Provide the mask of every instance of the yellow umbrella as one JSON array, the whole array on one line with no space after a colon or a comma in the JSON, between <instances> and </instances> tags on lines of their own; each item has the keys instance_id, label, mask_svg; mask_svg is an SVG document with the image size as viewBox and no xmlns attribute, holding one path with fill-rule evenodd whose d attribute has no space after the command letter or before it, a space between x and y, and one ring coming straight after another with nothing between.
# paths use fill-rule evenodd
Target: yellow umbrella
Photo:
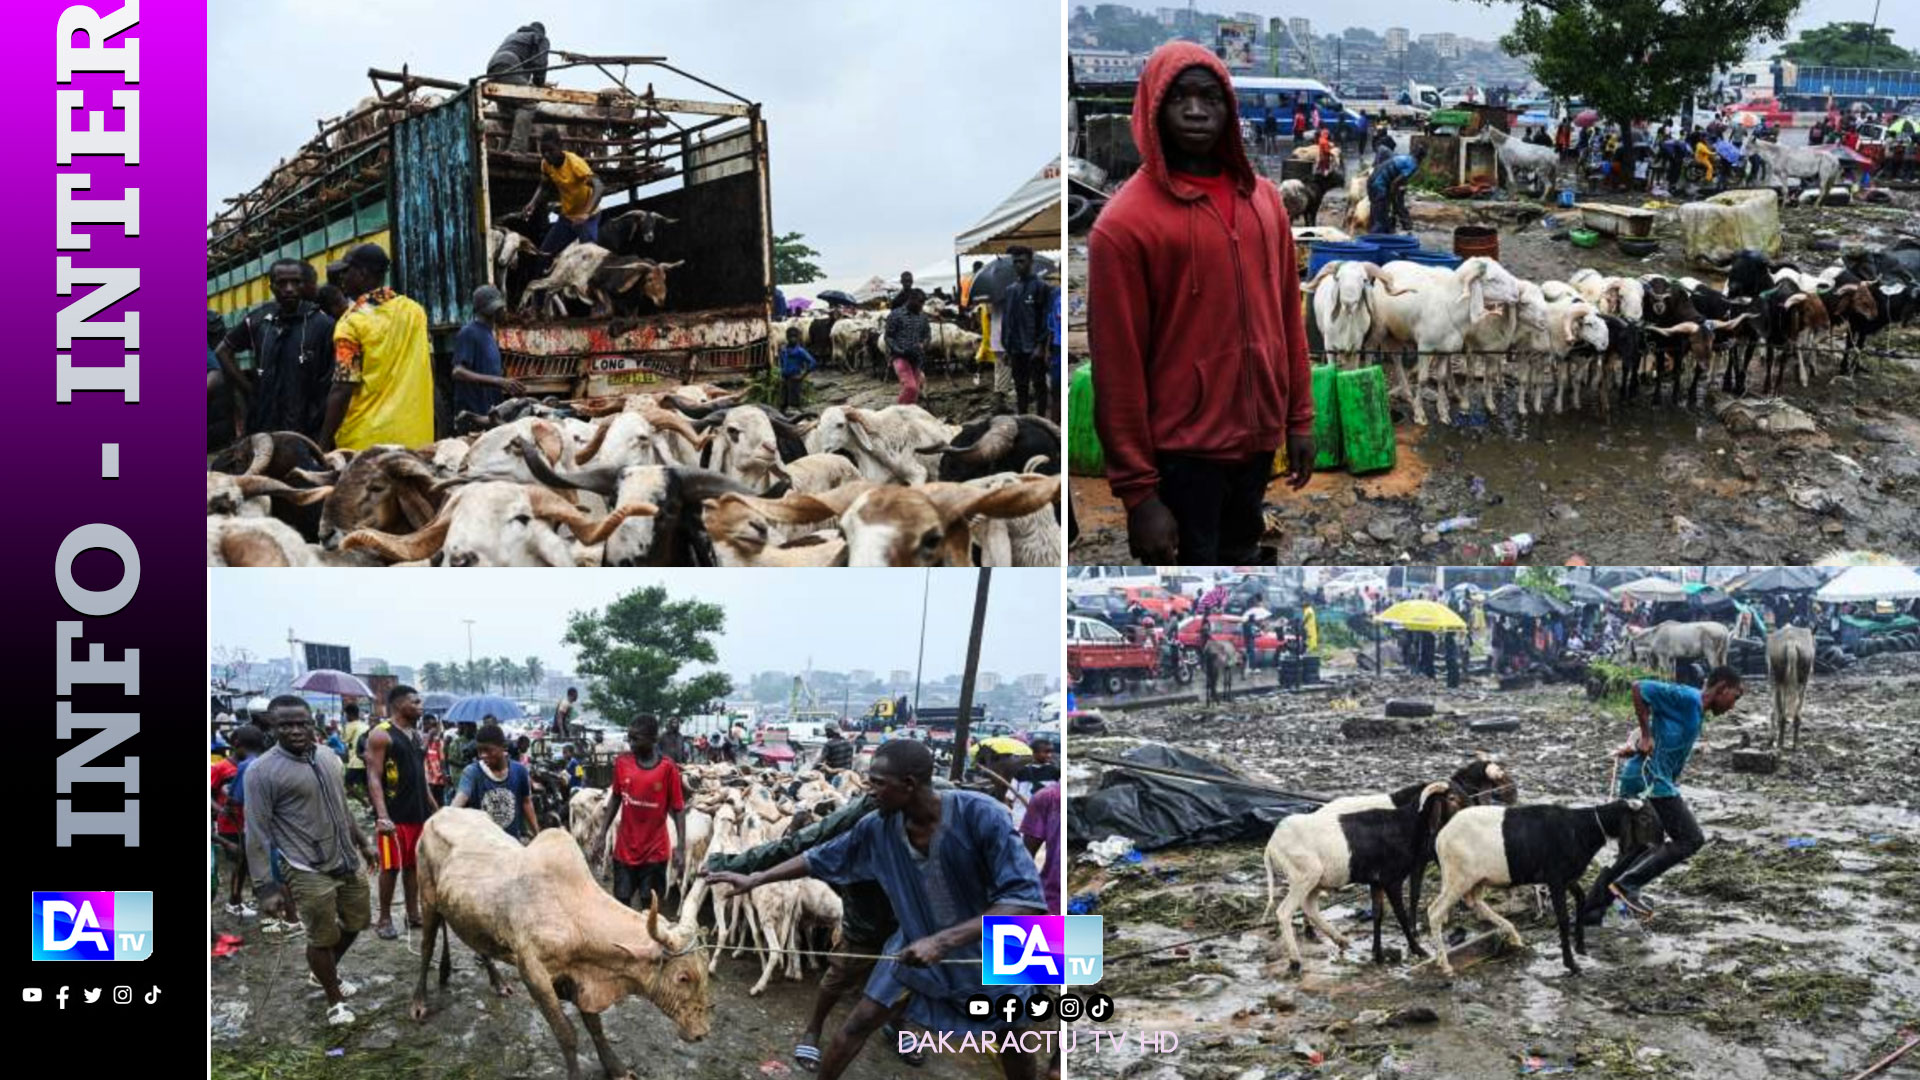
<instances>
[{"instance_id":1,"label":"yellow umbrella","mask_svg":"<svg viewBox=\"0 0 1920 1080\"><path fill-rule=\"evenodd\" d=\"M1027 744L1017 739L1003 736L994 736L978 741L973 749L973 756L977 757L982 748L999 755L1032 756L1032 751Z\"/></svg>"},{"instance_id":2,"label":"yellow umbrella","mask_svg":"<svg viewBox=\"0 0 1920 1080\"><path fill-rule=\"evenodd\" d=\"M1376 617L1379 622L1396 624L1408 630L1437 632L1451 630L1464 630L1466 625L1458 615L1444 605L1433 601L1411 600L1395 604Z\"/></svg>"}]
</instances>

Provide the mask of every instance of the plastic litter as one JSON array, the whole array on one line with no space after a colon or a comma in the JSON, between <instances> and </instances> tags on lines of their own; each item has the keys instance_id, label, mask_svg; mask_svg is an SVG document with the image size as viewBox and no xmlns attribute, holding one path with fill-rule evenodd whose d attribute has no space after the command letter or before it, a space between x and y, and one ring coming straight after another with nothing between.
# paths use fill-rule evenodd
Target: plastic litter
<instances>
[{"instance_id":1,"label":"plastic litter","mask_svg":"<svg viewBox=\"0 0 1920 1080\"><path fill-rule=\"evenodd\" d=\"M1067 914L1078 915L1091 914L1098 908L1099 898L1097 894L1088 893L1074 896L1069 899Z\"/></svg>"},{"instance_id":2,"label":"plastic litter","mask_svg":"<svg viewBox=\"0 0 1920 1080\"><path fill-rule=\"evenodd\" d=\"M1790 850L1801 850L1814 848L1818 842L1816 838L1808 837L1792 837L1785 840L1785 846Z\"/></svg>"},{"instance_id":3,"label":"plastic litter","mask_svg":"<svg viewBox=\"0 0 1920 1080\"><path fill-rule=\"evenodd\" d=\"M331 1057L343 1057L346 1050L342 1047L335 1048L331 1048L326 1051L326 1056Z\"/></svg>"},{"instance_id":4,"label":"plastic litter","mask_svg":"<svg viewBox=\"0 0 1920 1080\"><path fill-rule=\"evenodd\" d=\"M1563 1063L1550 1063L1546 1059L1536 1056L1527 1056L1522 1059L1519 1072L1523 1075L1535 1075L1573 1073L1575 1069L1574 1065Z\"/></svg>"},{"instance_id":5,"label":"plastic litter","mask_svg":"<svg viewBox=\"0 0 1920 1080\"><path fill-rule=\"evenodd\" d=\"M1080 861L1092 863L1104 867L1135 853L1133 839L1120 835L1112 835L1105 839L1090 844L1080 857Z\"/></svg>"},{"instance_id":6,"label":"plastic litter","mask_svg":"<svg viewBox=\"0 0 1920 1080\"><path fill-rule=\"evenodd\" d=\"M1493 545L1493 555L1501 565L1514 565L1518 559L1530 553L1535 543L1535 537L1529 533L1519 533Z\"/></svg>"},{"instance_id":7,"label":"plastic litter","mask_svg":"<svg viewBox=\"0 0 1920 1080\"><path fill-rule=\"evenodd\" d=\"M1478 524L1478 518L1470 515L1458 515L1445 520L1432 527L1434 531L1442 535L1462 529L1471 528Z\"/></svg>"},{"instance_id":8,"label":"plastic litter","mask_svg":"<svg viewBox=\"0 0 1920 1080\"><path fill-rule=\"evenodd\" d=\"M770 1059L759 1064L758 1071L765 1076L789 1076L793 1070L783 1062Z\"/></svg>"}]
</instances>

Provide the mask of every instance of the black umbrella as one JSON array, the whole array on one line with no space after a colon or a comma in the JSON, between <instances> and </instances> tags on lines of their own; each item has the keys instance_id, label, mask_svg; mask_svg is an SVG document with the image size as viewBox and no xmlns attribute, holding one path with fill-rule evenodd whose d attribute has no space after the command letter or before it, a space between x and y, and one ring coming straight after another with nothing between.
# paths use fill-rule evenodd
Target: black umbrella
<instances>
[{"instance_id":1,"label":"black umbrella","mask_svg":"<svg viewBox=\"0 0 1920 1080\"><path fill-rule=\"evenodd\" d=\"M1496 590L1488 596L1485 605L1488 611L1507 616L1531 618L1543 618L1551 615L1566 614L1572 611L1572 606L1555 598L1515 585L1508 585Z\"/></svg>"},{"instance_id":2,"label":"black umbrella","mask_svg":"<svg viewBox=\"0 0 1920 1080\"><path fill-rule=\"evenodd\" d=\"M1816 591L1828 579L1821 569L1795 566L1776 566L1760 572L1748 580L1735 586L1734 591L1738 593L1787 593Z\"/></svg>"},{"instance_id":3,"label":"black umbrella","mask_svg":"<svg viewBox=\"0 0 1920 1080\"><path fill-rule=\"evenodd\" d=\"M1607 605L1611 599L1610 595L1605 589L1582 582L1566 583L1570 599L1576 604Z\"/></svg>"},{"instance_id":4,"label":"black umbrella","mask_svg":"<svg viewBox=\"0 0 1920 1080\"><path fill-rule=\"evenodd\" d=\"M969 290L969 297L997 301L1001 293L1018 279L1011 256L1000 256L975 272ZM1043 256L1035 255L1033 261L1035 275L1043 277L1057 270L1056 263Z\"/></svg>"},{"instance_id":5,"label":"black umbrella","mask_svg":"<svg viewBox=\"0 0 1920 1080\"><path fill-rule=\"evenodd\" d=\"M817 294L816 299L827 304L854 307L859 306L859 302L847 292L839 290L827 290Z\"/></svg>"}]
</instances>

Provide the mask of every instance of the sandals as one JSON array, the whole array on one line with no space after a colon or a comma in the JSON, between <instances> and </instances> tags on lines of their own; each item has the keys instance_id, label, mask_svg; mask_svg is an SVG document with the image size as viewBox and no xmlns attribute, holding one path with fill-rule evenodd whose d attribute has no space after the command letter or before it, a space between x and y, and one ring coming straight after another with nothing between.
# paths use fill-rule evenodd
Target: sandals
<instances>
[{"instance_id":1,"label":"sandals","mask_svg":"<svg viewBox=\"0 0 1920 1080\"><path fill-rule=\"evenodd\" d=\"M344 1001L329 1006L326 1015L327 1023L332 1026L339 1026L353 1023L357 1018Z\"/></svg>"},{"instance_id":2,"label":"sandals","mask_svg":"<svg viewBox=\"0 0 1920 1080\"><path fill-rule=\"evenodd\" d=\"M809 1043L802 1043L795 1047L793 1055L794 1060L803 1070L811 1073L817 1071L821 1058L821 1052L817 1047Z\"/></svg>"},{"instance_id":3,"label":"sandals","mask_svg":"<svg viewBox=\"0 0 1920 1080\"><path fill-rule=\"evenodd\" d=\"M338 980L339 990L343 998L350 998L356 995L359 989L358 984L342 978ZM325 989L316 976L310 973L307 978L308 985L317 989Z\"/></svg>"},{"instance_id":4,"label":"sandals","mask_svg":"<svg viewBox=\"0 0 1920 1080\"><path fill-rule=\"evenodd\" d=\"M899 1050L899 1030L896 1025L889 1024L883 1029L903 1063L915 1068L923 1067L926 1059L925 1052L917 1048L909 1050Z\"/></svg>"},{"instance_id":5,"label":"sandals","mask_svg":"<svg viewBox=\"0 0 1920 1080\"><path fill-rule=\"evenodd\" d=\"M398 939L400 935L391 922L386 922L377 926L375 930L376 935L381 939L390 941Z\"/></svg>"}]
</instances>

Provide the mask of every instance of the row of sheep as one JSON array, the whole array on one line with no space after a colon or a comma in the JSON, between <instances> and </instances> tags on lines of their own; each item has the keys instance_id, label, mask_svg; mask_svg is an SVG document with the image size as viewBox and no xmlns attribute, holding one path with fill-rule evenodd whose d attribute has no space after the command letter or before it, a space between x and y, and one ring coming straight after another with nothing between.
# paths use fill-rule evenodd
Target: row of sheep
<instances>
[{"instance_id":1,"label":"row of sheep","mask_svg":"<svg viewBox=\"0 0 1920 1080\"><path fill-rule=\"evenodd\" d=\"M831 345L830 354L815 357L823 364L830 359L835 365L850 369L879 366L888 358L885 337L887 312L862 311L854 314L805 314L770 323L769 346L775 350L785 346L788 328L799 329L802 343L815 342L819 336L815 326L826 324ZM927 359L972 360L978 349L982 336L942 317L947 313L930 300L926 307L931 337L925 351Z\"/></svg>"},{"instance_id":2,"label":"row of sheep","mask_svg":"<svg viewBox=\"0 0 1920 1080\"><path fill-rule=\"evenodd\" d=\"M509 987L496 962L508 962L553 1032L571 1076L578 1076L578 1039L558 994L564 992L580 1013L608 1076L630 1075L605 1036L601 1014L625 997L648 1000L673 1022L683 1040L699 1040L712 1029L709 978L726 946L765 950L758 994L783 964L795 979L816 927L838 944L842 910L834 890L813 879L764 885L747 896L719 897L698 877L677 882L682 895L678 913L663 923L660 910L669 898L649 896L644 914L618 901L602 884L608 860L604 840L618 823L604 819L608 803L604 790L581 789L572 796L569 830L547 829L523 847L480 810L446 808L428 818L418 848L423 944L409 1015L418 1022L431 1016L426 977L439 951L441 998L451 976L451 938L456 936L478 954L494 992L505 995ZM683 766L687 795L684 837L668 832L690 871L700 868L710 853L740 852L784 835L813 815L829 813L862 790L857 775L829 771L790 778L722 766ZM710 951L702 947L701 915L710 900L717 937Z\"/></svg>"},{"instance_id":3,"label":"row of sheep","mask_svg":"<svg viewBox=\"0 0 1920 1080\"><path fill-rule=\"evenodd\" d=\"M1676 403L1684 376L1690 375L1685 397L1692 404L1702 381L1744 395L1751 361L1764 348L1762 391L1771 393L1783 384L1790 365L1806 387L1819 351L1843 341L1842 374L1853 371L1855 353L1889 325L1905 323L1920 313L1901 263L1851 262L1812 273L1743 252L1719 289L1691 277L1611 276L1583 267L1563 281L1523 282L1490 257L1469 258L1453 269L1407 262L1331 262L1303 284L1326 353L1341 366L1353 365L1362 350L1396 351L1397 391L1409 401L1415 423L1426 424L1424 392L1433 379L1440 422L1449 422L1452 399L1465 411L1478 391L1490 413L1508 361L1515 365L1517 413L1542 413L1550 391L1556 412L1563 412L1569 388L1577 410L1585 386L1604 415L1615 395L1630 401L1650 379L1657 404L1662 382L1671 376ZM1408 382L1404 353L1418 358L1413 383ZM1462 378L1455 379L1455 363L1463 361Z\"/></svg>"},{"instance_id":4,"label":"row of sheep","mask_svg":"<svg viewBox=\"0 0 1920 1080\"><path fill-rule=\"evenodd\" d=\"M953 427L914 405L875 410L836 405L805 421L705 386L664 393L559 404L517 397L494 409L482 431L412 450L392 445L326 453L295 432L254 435L215 456L208 475L208 565L659 566L1057 565L1060 431L1042 418L1002 416Z\"/></svg>"},{"instance_id":5,"label":"row of sheep","mask_svg":"<svg viewBox=\"0 0 1920 1080\"><path fill-rule=\"evenodd\" d=\"M1524 944L1516 928L1487 903L1481 893L1488 887L1544 885L1552 898L1565 967L1577 973L1574 952L1586 953L1580 920L1569 917L1568 894L1579 906L1581 877L1609 838L1624 851L1637 851L1662 839L1658 815L1642 800L1616 800L1595 806L1518 805L1518 787L1509 770L1496 762L1481 760L1467 764L1447 779L1412 785L1391 793L1339 798L1311 813L1291 815L1279 822L1265 850L1268 881L1267 913L1275 914L1292 971L1301 969L1301 952L1291 925L1296 910L1322 935L1343 950L1350 943L1319 914L1317 894L1351 884L1369 885L1372 894L1373 954L1376 963L1385 961L1381 940L1383 910L1390 908L1414 956L1425 956L1408 909L1418 912L1424 867L1436 859L1440 866L1440 893L1426 911L1437 967L1451 975L1445 936L1446 916L1463 898L1514 945ZM1276 878L1287 887L1276 909L1273 896Z\"/></svg>"}]
</instances>

